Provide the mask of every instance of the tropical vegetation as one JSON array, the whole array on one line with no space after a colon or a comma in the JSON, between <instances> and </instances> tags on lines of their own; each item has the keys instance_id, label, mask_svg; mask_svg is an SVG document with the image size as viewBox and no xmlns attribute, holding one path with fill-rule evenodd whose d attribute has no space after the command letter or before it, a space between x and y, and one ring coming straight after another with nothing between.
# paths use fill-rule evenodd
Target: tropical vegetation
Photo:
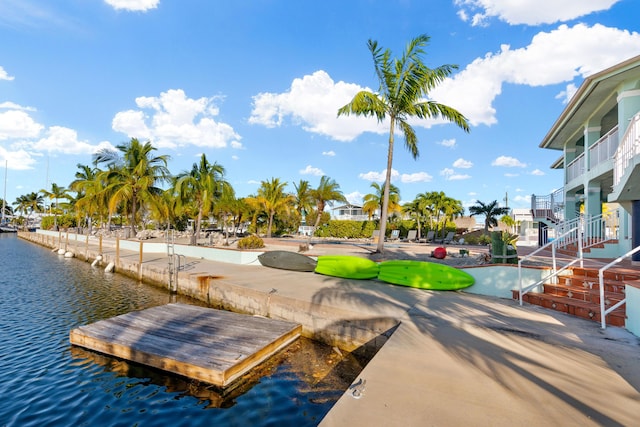
<instances>
[{"instance_id":1,"label":"tropical vegetation","mask_svg":"<svg viewBox=\"0 0 640 427\"><path fill-rule=\"evenodd\" d=\"M315 236L343 238L370 238L380 227L385 183L372 183L372 192L364 196L363 209L371 214L368 221L332 220L327 208L335 203L345 203L346 199L337 182L328 176L322 176L315 188L309 181L303 180L293 184L293 191L288 191L288 183L277 177L262 181L255 194L244 197L237 197L222 165L211 161L203 153L190 169L171 176L167 167L168 156L158 155L152 144L133 139L117 147L117 152L99 152L94 156L92 165L78 164L74 180L65 186L53 183L50 188L20 196L6 211L22 217L22 223L26 223L37 214L43 217L41 227L48 228L86 227L91 234L93 227L108 229L126 227L132 237L143 228L189 230L193 243L203 230L217 229L224 231L225 243L229 242L229 235L252 234L267 237L297 233L301 224L313 227ZM401 236L406 237L409 230L418 230L418 238L431 229L439 236L456 230L454 220L465 213L462 203L440 191L430 191L417 194L413 201L400 206L400 190L390 183L388 210L394 214L389 217L388 237L392 230L399 230ZM487 204L478 201L469 211L474 215L486 215L487 227L496 224L495 219L507 211L495 202ZM247 245L259 245L259 241L248 240Z\"/></svg>"},{"instance_id":2,"label":"tropical vegetation","mask_svg":"<svg viewBox=\"0 0 640 427\"><path fill-rule=\"evenodd\" d=\"M469 207L470 216L484 216L484 233L488 235L490 227L498 226L498 217L509 213L509 208L499 206L497 200L487 203L485 203L477 200L475 205Z\"/></svg>"},{"instance_id":3,"label":"tropical vegetation","mask_svg":"<svg viewBox=\"0 0 640 427\"><path fill-rule=\"evenodd\" d=\"M468 121L464 115L450 107L429 99L428 94L458 67L454 65L445 65L432 69L425 65L422 59L429 37L425 35L420 35L411 41L400 58L393 59L390 49L382 50L376 41L368 40L368 47L373 59L375 72L379 82L378 93L365 90L358 92L350 102L338 110L338 115L350 115L374 117L380 122L388 120L389 126L389 134L387 154L386 174L380 218L380 234L385 236L389 207L391 178L394 149L394 133L396 129L403 133L405 146L416 160L419 155L418 136L408 121L413 118L422 119L443 119L454 123L465 131L469 131ZM384 248L384 239L379 239L377 251L382 252Z\"/></svg>"}]
</instances>

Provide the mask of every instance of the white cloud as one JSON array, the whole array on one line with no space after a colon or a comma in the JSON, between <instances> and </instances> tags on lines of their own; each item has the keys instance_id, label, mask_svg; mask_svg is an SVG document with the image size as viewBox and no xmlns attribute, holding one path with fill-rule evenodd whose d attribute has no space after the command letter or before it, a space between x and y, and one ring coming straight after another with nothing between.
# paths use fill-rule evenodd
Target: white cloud
<instances>
[{"instance_id":1,"label":"white cloud","mask_svg":"<svg viewBox=\"0 0 640 427\"><path fill-rule=\"evenodd\" d=\"M139 11L145 12L148 10L157 8L160 0L105 0L106 3L111 6L116 10Z\"/></svg>"},{"instance_id":2,"label":"white cloud","mask_svg":"<svg viewBox=\"0 0 640 427\"><path fill-rule=\"evenodd\" d=\"M239 156L235 155L233 155L232 154L231 159L235 161L235 160L239 160Z\"/></svg>"},{"instance_id":3,"label":"white cloud","mask_svg":"<svg viewBox=\"0 0 640 427\"><path fill-rule=\"evenodd\" d=\"M32 169L36 163L36 159L34 158L32 154L23 149L19 149L11 151L7 150L0 144L0 159L2 162L2 167L4 167L6 161L7 169L18 170L27 170Z\"/></svg>"},{"instance_id":4,"label":"white cloud","mask_svg":"<svg viewBox=\"0 0 640 427\"><path fill-rule=\"evenodd\" d=\"M474 164L470 161L466 160L462 158L460 158L453 162L453 167L465 169L471 168L473 165Z\"/></svg>"},{"instance_id":5,"label":"white cloud","mask_svg":"<svg viewBox=\"0 0 640 427\"><path fill-rule=\"evenodd\" d=\"M508 178L514 178L520 176L520 174L516 173L505 173L504 176Z\"/></svg>"},{"instance_id":6,"label":"white cloud","mask_svg":"<svg viewBox=\"0 0 640 427\"><path fill-rule=\"evenodd\" d=\"M472 126L486 125L490 126L497 123L497 112L493 105L506 83L533 87L566 84L568 88L563 97L570 96L571 89L583 78L628 58L631 52L640 51L640 33L597 25L576 24L572 27L561 25L550 31L537 33L528 45L517 49L504 45L496 52L491 52L474 60L458 73L447 79L431 91L429 98L456 109L466 116ZM335 140L350 141L365 132L384 134L388 133L388 122L379 123L372 118L349 116L336 117L337 110L351 100L354 94L361 90L369 90L358 85L341 81L336 82L324 71L320 70L308 75L294 79L289 89L281 93L261 93L253 97L253 107L249 122L272 128L282 126L287 122L301 127L308 132L327 136ZM428 128L445 122L441 120L410 120L413 126ZM456 139L449 139L437 143L449 147L455 147Z\"/></svg>"},{"instance_id":7,"label":"white cloud","mask_svg":"<svg viewBox=\"0 0 640 427\"><path fill-rule=\"evenodd\" d=\"M521 0L515 1L493 0L455 0L454 4L459 7L458 16L465 22L469 20L469 15L473 16L471 25L485 25L491 16L513 25L524 24L529 25L550 24L575 19L599 11L607 10L613 5L622 0L565 0L561 1L553 0Z\"/></svg>"},{"instance_id":8,"label":"white cloud","mask_svg":"<svg viewBox=\"0 0 640 427\"><path fill-rule=\"evenodd\" d=\"M557 99L561 99L563 104L568 104L571 99L575 93L576 93L578 88L577 87L574 83L571 83L567 85L565 90L560 92L555 98Z\"/></svg>"},{"instance_id":9,"label":"white cloud","mask_svg":"<svg viewBox=\"0 0 640 427\"><path fill-rule=\"evenodd\" d=\"M382 170L384 171L378 172L372 171L365 173L359 174L359 178L369 181L376 182L384 182L386 178L386 169ZM398 171L392 168L391 175L391 181L393 181L400 175Z\"/></svg>"},{"instance_id":10,"label":"white cloud","mask_svg":"<svg viewBox=\"0 0 640 427\"><path fill-rule=\"evenodd\" d=\"M231 145L232 148L237 149L244 149L244 147L242 143L238 141L231 141L230 145Z\"/></svg>"},{"instance_id":11,"label":"white cloud","mask_svg":"<svg viewBox=\"0 0 640 427\"><path fill-rule=\"evenodd\" d=\"M517 159L513 157L507 156L500 156L494 160L491 165L493 166L512 167L526 167L526 164L525 164L521 162Z\"/></svg>"},{"instance_id":12,"label":"white cloud","mask_svg":"<svg viewBox=\"0 0 640 427\"><path fill-rule=\"evenodd\" d=\"M431 182L433 178L431 175L426 172L418 172L410 174L401 174L400 179L402 183L406 183L427 182Z\"/></svg>"},{"instance_id":13,"label":"white cloud","mask_svg":"<svg viewBox=\"0 0 640 427\"><path fill-rule=\"evenodd\" d=\"M57 126L52 126L47 131L46 136L33 143L28 143L29 147L36 151L42 152L70 154L73 155L88 154L92 154L101 149L105 149L116 150L109 142L104 141L97 145L92 145L85 141L78 140L78 136L76 131L69 128Z\"/></svg>"},{"instance_id":14,"label":"white cloud","mask_svg":"<svg viewBox=\"0 0 640 427\"><path fill-rule=\"evenodd\" d=\"M364 132L371 132L383 134L388 132L388 127L380 124L373 118L350 116L337 117L338 109L349 102L358 91L371 89L361 87L357 85L343 82L335 82L325 71L319 70L310 75L294 79L288 91L283 93L261 93L253 97L253 108L249 122L253 124L258 124L271 128L282 126L288 116L293 123L301 125L303 129L309 132L327 136L340 141L351 141Z\"/></svg>"},{"instance_id":15,"label":"white cloud","mask_svg":"<svg viewBox=\"0 0 640 427\"><path fill-rule=\"evenodd\" d=\"M501 93L503 84L508 83L536 87L571 82L575 79L581 79L629 58L635 52L640 51L640 34L596 24L590 27L584 24L578 24L572 27L561 25L556 29L548 32L541 32L535 35L528 46L514 50L508 45L503 45L498 53L487 53L484 57L475 59L456 75L444 81L430 93L430 97L439 102L457 109L467 117L473 126L497 124L496 111L492 103Z\"/></svg>"},{"instance_id":16,"label":"white cloud","mask_svg":"<svg viewBox=\"0 0 640 427\"><path fill-rule=\"evenodd\" d=\"M345 193L345 197L349 203L356 205L362 205L364 194L357 191L354 191L354 192L346 194Z\"/></svg>"},{"instance_id":17,"label":"white cloud","mask_svg":"<svg viewBox=\"0 0 640 427\"><path fill-rule=\"evenodd\" d=\"M14 77L9 75L6 71L1 65L0 68L0 80L7 80L9 81L14 80Z\"/></svg>"},{"instance_id":18,"label":"white cloud","mask_svg":"<svg viewBox=\"0 0 640 427\"><path fill-rule=\"evenodd\" d=\"M32 112L37 111L34 107L30 107L28 106L26 107L9 101L5 101L5 102L0 103L0 109L20 110L24 111L28 111Z\"/></svg>"},{"instance_id":19,"label":"white cloud","mask_svg":"<svg viewBox=\"0 0 640 427\"><path fill-rule=\"evenodd\" d=\"M325 174L324 173L321 169L307 165L305 169L299 170L299 173L303 175L323 176Z\"/></svg>"},{"instance_id":20,"label":"white cloud","mask_svg":"<svg viewBox=\"0 0 640 427\"><path fill-rule=\"evenodd\" d=\"M544 176L545 174L542 170L538 169L534 169L531 173L532 175L537 176Z\"/></svg>"},{"instance_id":21,"label":"white cloud","mask_svg":"<svg viewBox=\"0 0 640 427\"><path fill-rule=\"evenodd\" d=\"M25 111L19 110L9 110L4 112L0 112L0 140L23 138L32 138L37 137L44 128L44 126L34 121Z\"/></svg>"},{"instance_id":22,"label":"white cloud","mask_svg":"<svg viewBox=\"0 0 640 427\"><path fill-rule=\"evenodd\" d=\"M455 173L455 172L453 169L449 168L444 168L444 169L440 171L440 175L443 176L447 177Z\"/></svg>"},{"instance_id":23,"label":"white cloud","mask_svg":"<svg viewBox=\"0 0 640 427\"><path fill-rule=\"evenodd\" d=\"M438 145L442 145L442 146L450 148L454 148L456 145L456 139L447 139L437 142Z\"/></svg>"},{"instance_id":24,"label":"white cloud","mask_svg":"<svg viewBox=\"0 0 640 427\"><path fill-rule=\"evenodd\" d=\"M328 151L323 151L322 154L323 156L327 156L332 157L336 155L336 153L332 150Z\"/></svg>"},{"instance_id":25,"label":"white cloud","mask_svg":"<svg viewBox=\"0 0 640 427\"><path fill-rule=\"evenodd\" d=\"M157 148L177 148L191 145L199 147L216 148L223 148L230 145L234 148L241 148L240 137L229 124L216 122L215 118L219 113L219 109L216 103L220 101L220 97L192 99L187 97L184 91L171 89L166 92L161 93L159 97L142 97L136 98L136 104L141 110L129 110L117 113L112 122L112 129L124 133L128 136L151 141ZM142 110L150 110L150 117Z\"/></svg>"},{"instance_id":26,"label":"white cloud","mask_svg":"<svg viewBox=\"0 0 640 427\"><path fill-rule=\"evenodd\" d=\"M446 180L450 181L459 180L463 180L471 178L471 176L467 174L460 174L456 173L454 169L448 168L444 168L444 169L440 171L440 175L444 177Z\"/></svg>"}]
</instances>

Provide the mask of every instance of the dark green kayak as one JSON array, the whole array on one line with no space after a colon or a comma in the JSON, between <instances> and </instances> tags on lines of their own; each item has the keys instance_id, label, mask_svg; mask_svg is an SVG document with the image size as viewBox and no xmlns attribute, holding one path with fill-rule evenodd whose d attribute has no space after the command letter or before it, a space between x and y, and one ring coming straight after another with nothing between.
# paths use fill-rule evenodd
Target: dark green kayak
<instances>
[{"instance_id":1,"label":"dark green kayak","mask_svg":"<svg viewBox=\"0 0 640 427\"><path fill-rule=\"evenodd\" d=\"M264 266L287 270L308 272L312 272L315 270L317 262L312 258L305 255L289 251L269 251L258 256L259 262Z\"/></svg>"}]
</instances>

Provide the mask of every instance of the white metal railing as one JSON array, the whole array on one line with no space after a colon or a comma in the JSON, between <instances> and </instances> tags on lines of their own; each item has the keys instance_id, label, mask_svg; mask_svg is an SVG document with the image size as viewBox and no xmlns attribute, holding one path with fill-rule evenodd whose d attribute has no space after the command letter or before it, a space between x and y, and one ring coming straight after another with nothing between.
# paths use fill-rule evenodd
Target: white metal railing
<instances>
[{"instance_id":1,"label":"white metal railing","mask_svg":"<svg viewBox=\"0 0 640 427\"><path fill-rule=\"evenodd\" d=\"M614 173L613 185L615 186L619 184L630 162L635 156L640 155L640 113L633 117L614 155L614 165L613 169Z\"/></svg>"},{"instance_id":2,"label":"white metal railing","mask_svg":"<svg viewBox=\"0 0 640 427\"><path fill-rule=\"evenodd\" d=\"M558 248L566 247L577 243L580 238L582 242L582 249L589 248L607 241L618 239L619 223L618 211L616 211L595 215L580 215L576 218L558 223L554 228L556 235L566 236L562 238L557 238L558 242Z\"/></svg>"},{"instance_id":3,"label":"white metal railing","mask_svg":"<svg viewBox=\"0 0 640 427\"><path fill-rule=\"evenodd\" d=\"M589 148L589 168L590 170L612 158L618 148L619 144L618 126L616 126L608 132Z\"/></svg>"},{"instance_id":4,"label":"white metal railing","mask_svg":"<svg viewBox=\"0 0 640 427\"><path fill-rule=\"evenodd\" d=\"M554 228L556 236L563 236L555 238L556 244L556 248L563 248L577 243L578 239L583 235L583 229L584 221L582 216L578 216L578 217L558 223Z\"/></svg>"},{"instance_id":5,"label":"white metal railing","mask_svg":"<svg viewBox=\"0 0 640 427\"><path fill-rule=\"evenodd\" d=\"M631 256L640 251L640 245L625 254L599 269L598 275L599 279L600 306L601 328L604 329L606 328L606 315L613 311L624 304L626 304L626 297L614 305L607 309L605 309L604 286L604 272L613 266L619 263L623 260Z\"/></svg>"},{"instance_id":6,"label":"white metal railing","mask_svg":"<svg viewBox=\"0 0 640 427\"><path fill-rule=\"evenodd\" d=\"M585 171L585 153L583 152L568 164L566 168L566 184L577 178L583 175Z\"/></svg>"},{"instance_id":7,"label":"white metal railing","mask_svg":"<svg viewBox=\"0 0 640 427\"><path fill-rule=\"evenodd\" d=\"M542 196L532 195L531 200L531 207L534 218L546 218L555 222L561 221L564 217L564 189L560 188L551 194Z\"/></svg>"},{"instance_id":8,"label":"white metal railing","mask_svg":"<svg viewBox=\"0 0 640 427\"><path fill-rule=\"evenodd\" d=\"M578 257L559 269L557 265L556 250L557 242L564 238L569 234L577 231L576 229L572 229L561 235L556 239L542 246L535 251L518 260L518 266L519 299L519 305L523 306L523 296L530 291L535 288L551 279L557 280L558 275L579 261L580 267L584 266L583 254L582 249L581 234L577 232L578 240ZM551 246L552 254L552 267L551 274L532 284L523 287L522 278L522 266L523 262L531 258L536 254L550 246Z\"/></svg>"}]
</instances>

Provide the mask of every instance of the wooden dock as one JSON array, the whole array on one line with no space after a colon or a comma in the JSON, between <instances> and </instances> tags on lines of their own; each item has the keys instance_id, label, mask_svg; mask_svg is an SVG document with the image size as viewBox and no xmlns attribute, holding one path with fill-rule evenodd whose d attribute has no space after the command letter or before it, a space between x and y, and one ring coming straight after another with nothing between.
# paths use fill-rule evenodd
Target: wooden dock
<instances>
[{"instance_id":1,"label":"wooden dock","mask_svg":"<svg viewBox=\"0 0 640 427\"><path fill-rule=\"evenodd\" d=\"M126 314L73 329L70 333L70 342L75 345L177 374L222 387L226 387L253 368L293 342L300 336L301 326L295 323L182 304L169 304Z\"/></svg>"}]
</instances>

